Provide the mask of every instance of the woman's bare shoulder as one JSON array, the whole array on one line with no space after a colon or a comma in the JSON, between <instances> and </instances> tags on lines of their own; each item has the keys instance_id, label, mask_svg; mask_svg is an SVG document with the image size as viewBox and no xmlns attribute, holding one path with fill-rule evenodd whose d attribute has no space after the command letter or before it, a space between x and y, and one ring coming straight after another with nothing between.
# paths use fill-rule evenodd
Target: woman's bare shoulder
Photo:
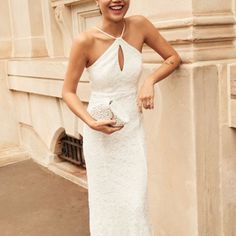
<instances>
[{"instance_id":1,"label":"woman's bare shoulder","mask_svg":"<svg viewBox=\"0 0 236 236\"><path fill-rule=\"evenodd\" d=\"M160 33L157 27L146 17L142 15L135 15L131 16L127 19L130 21L130 25L131 25L135 26L133 28L137 29L137 32L143 36L144 42L149 39L155 36L159 37L160 35Z\"/></svg>"},{"instance_id":2,"label":"woman's bare shoulder","mask_svg":"<svg viewBox=\"0 0 236 236\"><path fill-rule=\"evenodd\" d=\"M140 40L141 38L144 44L145 41L148 33L147 31L149 30L147 30L150 26L151 23L145 16L141 15L133 15L126 18L127 24L129 25L133 35L136 35Z\"/></svg>"},{"instance_id":3,"label":"woman's bare shoulder","mask_svg":"<svg viewBox=\"0 0 236 236\"><path fill-rule=\"evenodd\" d=\"M127 20L127 24L128 22L132 29L133 28L135 32L140 34L138 35L143 35L144 39L145 38L147 33L147 29L149 29L152 24L149 20L149 19L142 15L133 15L126 18Z\"/></svg>"},{"instance_id":4,"label":"woman's bare shoulder","mask_svg":"<svg viewBox=\"0 0 236 236\"><path fill-rule=\"evenodd\" d=\"M143 26L149 22L150 22L145 16L141 15L131 15L133 16L126 17L126 20L131 24L137 26Z\"/></svg>"}]
</instances>

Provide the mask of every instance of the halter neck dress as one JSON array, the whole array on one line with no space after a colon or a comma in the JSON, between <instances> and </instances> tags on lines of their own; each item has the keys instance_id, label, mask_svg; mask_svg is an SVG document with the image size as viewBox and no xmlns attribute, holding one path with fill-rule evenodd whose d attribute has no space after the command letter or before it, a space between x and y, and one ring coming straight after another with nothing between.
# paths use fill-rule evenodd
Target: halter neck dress
<instances>
[{"instance_id":1,"label":"halter neck dress","mask_svg":"<svg viewBox=\"0 0 236 236\"><path fill-rule=\"evenodd\" d=\"M105 51L92 65L87 68L91 85L91 93L87 109L89 113L92 107L100 103L108 102L111 100L116 101L119 106L129 117L129 122L120 130L109 135L92 129L84 123L83 132L83 148L86 165L88 186L89 218L90 236L152 236L149 218L147 200L147 166L146 159L147 155L146 148L142 113L139 112L136 102L138 87L138 83L142 70L142 53L123 39L125 24L121 34L118 38L107 33L96 27L102 33L115 40ZM121 48L123 55L123 68L119 65L118 53Z\"/></svg>"}]
</instances>

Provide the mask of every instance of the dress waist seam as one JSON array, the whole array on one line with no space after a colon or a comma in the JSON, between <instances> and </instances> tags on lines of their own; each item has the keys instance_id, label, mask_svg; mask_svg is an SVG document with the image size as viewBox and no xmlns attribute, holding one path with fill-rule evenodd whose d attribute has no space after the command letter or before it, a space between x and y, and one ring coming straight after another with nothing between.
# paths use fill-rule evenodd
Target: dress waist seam
<instances>
[{"instance_id":1,"label":"dress waist seam","mask_svg":"<svg viewBox=\"0 0 236 236\"><path fill-rule=\"evenodd\" d=\"M126 91L122 91L110 93L111 92L100 92L92 91L90 97L102 97L100 98L105 97L123 97L132 96L137 94L137 90L130 90Z\"/></svg>"}]
</instances>

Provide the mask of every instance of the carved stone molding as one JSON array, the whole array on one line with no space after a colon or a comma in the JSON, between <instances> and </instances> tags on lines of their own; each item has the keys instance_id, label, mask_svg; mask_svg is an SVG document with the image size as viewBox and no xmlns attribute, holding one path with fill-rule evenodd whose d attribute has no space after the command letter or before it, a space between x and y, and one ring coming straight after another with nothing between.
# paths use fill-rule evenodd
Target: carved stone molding
<instances>
[{"instance_id":1,"label":"carved stone molding","mask_svg":"<svg viewBox=\"0 0 236 236\"><path fill-rule=\"evenodd\" d=\"M56 59L54 60L50 59L40 60L12 60L8 62L8 75L7 82L9 90L16 91L26 93L31 93L45 96L50 97L54 97L61 98L61 91L65 73L67 65L67 59ZM88 102L90 94L90 85L88 82L88 75L85 70L80 81L80 85L77 91L80 97L83 102Z\"/></svg>"},{"instance_id":2,"label":"carved stone molding","mask_svg":"<svg viewBox=\"0 0 236 236\"><path fill-rule=\"evenodd\" d=\"M52 7L61 6L59 5L69 6L73 5L80 4L88 2L90 2L93 0L51 0L51 3Z\"/></svg>"},{"instance_id":3,"label":"carved stone molding","mask_svg":"<svg viewBox=\"0 0 236 236\"><path fill-rule=\"evenodd\" d=\"M236 38L236 32L235 27L236 23L236 19L234 15L216 15L206 16L194 16L185 18L161 20L161 21L154 17L149 18L158 29L162 32L169 32L167 36L170 42L174 42L177 44L182 42L180 41L185 41L186 43L199 42L206 42L226 40L231 40Z\"/></svg>"},{"instance_id":4,"label":"carved stone molding","mask_svg":"<svg viewBox=\"0 0 236 236\"><path fill-rule=\"evenodd\" d=\"M93 26L96 21L97 23L97 21L100 16L99 10L95 7L95 4L91 4L91 3L83 6L77 5L79 6L74 6L72 9L73 28L73 34L76 35L85 30Z\"/></svg>"},{"instance_id":5,"label":"carved stone molding","mask_svg":"<svg viewBox=\"0 0 236 236\"><path fill-rule=\"evenodd\" d=\"M92 0L51 0L51 6L53 7L56 21L57 21L59 27L63 38L64 50L64 54L68 57L70 52L71 44L74 37L80 32L86 29L86 20L95 16L99 16L98 10L94 1Z\"/></svg>"}]
</instances>

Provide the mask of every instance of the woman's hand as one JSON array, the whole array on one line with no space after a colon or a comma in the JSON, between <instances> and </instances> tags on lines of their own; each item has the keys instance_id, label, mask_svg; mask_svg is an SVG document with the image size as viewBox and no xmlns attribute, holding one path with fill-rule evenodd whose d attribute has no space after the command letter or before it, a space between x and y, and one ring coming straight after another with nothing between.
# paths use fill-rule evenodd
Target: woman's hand
<instances>
[{"instance_id":1,"label":"woman's hand","mask_svg":"<svg viewBox=\"0 0 236 236\"><path fill-rule=\"evenodd\" d=\"M125 126L120 126L112 127L114 126L111 126L116 124L116 120L95 120L88 126L93 129L104 133L107 134L111 134L115 132L120 130L120 129L124 127Z\"/></svg>"},{"instance_id":2,"label":"woman's hand","mask_svg":"<svg viewBox=\"0 0 236 236\"><path fill-rule=\"evenodd\" d=\"M146 109L153 109L154 107L154 85L151 79L147 78L144 83L140 89L137 99L137 104L140 112L142 113L142 108L144 107Z\"/></svg>"}]
</instances>

